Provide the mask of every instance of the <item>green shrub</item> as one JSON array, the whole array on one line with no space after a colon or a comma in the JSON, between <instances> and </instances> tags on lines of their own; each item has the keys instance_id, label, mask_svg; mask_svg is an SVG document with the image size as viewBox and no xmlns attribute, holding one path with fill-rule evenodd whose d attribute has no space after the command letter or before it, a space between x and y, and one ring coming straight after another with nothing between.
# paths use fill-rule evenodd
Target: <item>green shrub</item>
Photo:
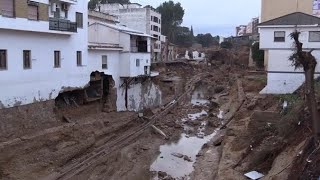
<instances>
[{"instance_id":1,"label":"green shrub","mask_svg":"<svg viewBox=\"0 0 320 180\"><path fill-rule=\"evenodd\" d=\"M265 51L261 50L260 51L259 42L255 42L252 46L251 48L252 52L252 58L256 63L257 67L262 68L264 67L264 52Z\"/></svg>"}]
</instances>

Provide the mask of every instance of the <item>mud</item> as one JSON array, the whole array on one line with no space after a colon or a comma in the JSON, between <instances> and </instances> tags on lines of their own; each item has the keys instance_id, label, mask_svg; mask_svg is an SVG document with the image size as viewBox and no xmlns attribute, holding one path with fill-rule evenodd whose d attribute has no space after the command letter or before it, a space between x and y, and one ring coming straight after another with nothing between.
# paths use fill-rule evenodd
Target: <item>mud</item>
<instances>
[{"instance_id":1,"label":"mud","mask_svg":"<svg viewBox=\"0 0 320 180\"><path fill-rule=\"evenodd\" d=\"M284 117L277 117L280 111L278 98L258 95L258 90L264 86L264 75L251 76L246 74L240 69L223 65L218 68L214 66L191 65L184 63L175 63L167 65L159 65L155 68L160 72L160 76L152 80L162 93L155 96L161 97L161 104L159 97L155 100L159 106L145 111L141 114L133 112L124 112L120 113L108 111L114 103L106 102L107 106L99 102L87 104L75 107L56 109L54 103L41 104L5 110L0 115L6 124L0 127L5 131L1 133L0 156L0 179L42 179L61 171L65 168L89 158L119 137L129 135L147 121L152 116L163 111L165 105L176 103L179 96L189 89L194 89L158 120L153 124L169 138L166 139L151 128L146 129L140 136L123 144L117 144L120 148L101 156L93 163L71 177L76 180L88 179L129 180L140 180L189 179L196 180L219 179L245 179L244 173L255 168L266 175L270 171L269 177L274 176L278 167L286 163L281 159L288 157L288 153L283 153L284 149L290 150L292 155L301 148L293 148L281 140L288 136L280 130L296 123L286 124ZM295 146L302 147L301 143L296 141ZM40 108L44 111L32 114ZM20 126L26 118L26 125ZM274 148L268 148L275 143ZM226 129L219 129L224 125ZM272 112L266 115L265 111ZM144 99L149 99L147 94Z\"/></svg>"}]
</instances>

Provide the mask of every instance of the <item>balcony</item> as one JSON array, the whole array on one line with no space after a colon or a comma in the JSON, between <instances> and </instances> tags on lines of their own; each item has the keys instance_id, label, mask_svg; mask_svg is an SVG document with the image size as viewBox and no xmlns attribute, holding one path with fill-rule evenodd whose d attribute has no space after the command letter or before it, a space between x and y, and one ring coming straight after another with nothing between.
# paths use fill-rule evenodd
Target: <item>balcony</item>
<instances>
[{"instance_id":1,"label":"balcony","mask_svg":"<svg viewBox=\"0 0 320 180\"><path fill-rule=\"evenodd\" d=\"M63 31L70 32L77 32L77 24L76 22L72 22L68 20L54 18L50 18L49 21L49 30Z\"/></svg>"},{"instance_id":2,"label":"balcony","mask_svg":"<svg viewBox=\"0 0 320 180\"><path fill-rule=\"evenodd\" d=\"M71 4L76 4L77 2L77 0L61 0L59 1Z\"/></svg>"},{"instance_id":3,"label":"balcony","mask_svg":"<svg viewBox=\"0 0 320 180\"><path fill-rule=\"evenodd\" d=\"M131 52L134 53L148 53L148 48L147 44L138 44L138 46L131 46Z\"/></svg>"}]
</instances>

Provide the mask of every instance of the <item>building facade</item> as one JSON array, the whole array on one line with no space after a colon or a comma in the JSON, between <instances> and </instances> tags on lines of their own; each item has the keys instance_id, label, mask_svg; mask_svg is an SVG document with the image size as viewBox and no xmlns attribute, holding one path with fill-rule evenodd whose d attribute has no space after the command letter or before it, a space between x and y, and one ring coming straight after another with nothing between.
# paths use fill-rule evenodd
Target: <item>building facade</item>
<instances>
[{"instance_id":1,"label":"building facade","mask_svg":"<svg viewBox=\"0 0 320 180\"><path fill-rule=\"evenodd\" d=\"M87 25L88 21L87 6L87 2L74 0L36 0L32 1L24 0L0 0L0 80L1 84L0 93L0 108L5 108L37 102L56 98L60 92L67 91L76 88L81 88L87 85L89 79L87 65Z\"/></svg>"},{"instance_id":2,"label":"building facade","mask_svg":"<svg viewBox=\"0 0 320 180\"><path fill-rule=\"evenodd\" d=\"M129 4L124 4L122 5L118 3L110 3L108 4L103 4L99 7L101 12L103 12L115 15L119 17L120 24L127 26L129 28L138 30L154 37L152 44L152 61L159 61L161 58L161 14L154 9L150 6L143 7L139 4L135 3Z\"/></svg>"},{"instance_id":3,"label":"building facade","mask_svg":"<svg viewBox=\"0 0 320 180\"><path fill-rule=\"evenodd\" d=\"M89 58L89 69L103 73L103 74L112 76L114 83L114 87L116 90L116 106L118 111L132 110L135 111L140 110L156 101L154 98L158 98L158 96L147 97L143 99L141 92L146 89L151 88L153 91L158 92L157 88L153 85L150 87L142 87L142 85L134 82L153 76L150 71L151 61L151 42L152 36L139 31L135 30L119 25L102 23L100 22L95 22L89 25ZM141 104L142 100L145 104Z\"/></svg>"},{"instance_id":4,"label":"building facade","mask_svg":"<svg viewBox=\"0 0 320 180\"><path fill-rule=\"evenodd\" d=\"M241 36L246 35L247 27L246 25L239 25L241 26L237 26L236 29L236 36Z\"/></svg>"},{"instance_id":5,"label":"building facade","mask_svg":"<svg viewBox=\"0 0 320 180\"><path fill-rule=\"evenodd\" d=\"M260 48L268 52L267 60L268 64L267 69L267 86L260 92L264 94L285 94L292 93L298 89L303 84L305 80L303 69L296 69L289 60L289 58L293 53L293 41L290 37L290 33L291 33L297 30L301 33L299 40L303 43L303 47L305 51L315 50L312 53L318 61L320 60L320 29L319 31L320 18L310 15L298 12L287 15L259 24L260 34ZM320 70L319 61L316 69L316 76L319 76Z\"/></svg>"},{"instance_id":6,"label":"building facade","mask_svg":"<svg viewBox=\"0 0 320 180\"><path fill-rule=\"evenodd\" d=\"M317 4L319 4L318 0L294 0L296 1L288 0L261 0L261 23L268 21L272 19L278 18L285 15L296 12L300 12L305 13L311 15L316 15L317 11L313 9L317 9L316 3ZM267 70L269 65L268 60L269 53L268 50L265 50L264 57L265 60L264 63L265 70Z\"/></svg>"},{"instance_id":7,"label":"building facade","mask_svg":"<svg viewBox=\"0 0 320 180\"><path fill-rule=\"evenodd\" d=\"M246 30L246 34L253 35L257 35L259 33L258 30L259 18L252 18L252 19L247 26Z\"/></svg>"},{"instance_id":8,"label":"building facade","mask_svg":"<svg viewBox=\"0 0 320 180\"><path fill-rule=\"evenodd\" d=\"M313 13L313 3L317 1L317 0L268 0L262 0L261 3L261 22L263 22L280 17L294 12L301 12L312 15Z\"/></svg>"}]
</instances>

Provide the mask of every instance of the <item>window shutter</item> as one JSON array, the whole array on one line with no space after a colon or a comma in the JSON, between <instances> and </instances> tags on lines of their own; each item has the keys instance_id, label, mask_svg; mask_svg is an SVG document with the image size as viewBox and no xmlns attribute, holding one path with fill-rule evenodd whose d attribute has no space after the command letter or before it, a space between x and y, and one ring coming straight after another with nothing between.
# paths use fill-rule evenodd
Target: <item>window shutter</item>
<instances>
[{"instance_id":1,"label":"window shutter","mask_svg":"<svg viewBox=\"0 0 320 180\"><path fill-rule=\"evenodd\" d=\"M14 16L14 4L13 0L1 0L0 3L0 9L2 13L2 15L12 17Z\"/></svg>"}]
</instances>

